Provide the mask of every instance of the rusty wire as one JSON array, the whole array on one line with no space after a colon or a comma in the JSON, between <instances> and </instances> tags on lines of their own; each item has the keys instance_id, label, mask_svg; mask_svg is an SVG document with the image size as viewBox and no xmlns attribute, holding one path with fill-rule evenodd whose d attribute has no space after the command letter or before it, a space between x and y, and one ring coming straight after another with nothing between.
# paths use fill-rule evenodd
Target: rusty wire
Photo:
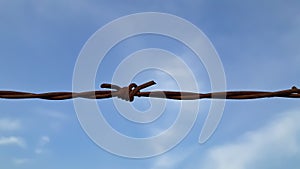
<instances>
[{"instance_id":1,"label":"rusty wire","mask_svg":"<svg viewBox=\"0 0 300 169\"><path fill-rule=\"evenodd\" d=\"M5 99L29 99L36 98L50 100L63 100L77 98L96 99L100 99L116 97L120 98L124 100L132 102L135 96L138 97L151 97L167 99L184 100L207 99L253 99L274 97L295 98L300 98L300 89L294 86L290 89L271 92L263 91L227 91L223 92L203 93L184 92L172 91L155 91L141 92L140 90L144 89L157 83L150 81L141 85L137 85L133 83L126 87L120 87L116 85L110 84L102 84L101 88L111 89L109 90L90 91L84 92L56 92L40 93L40 94L24 92L12 91L0 91L0 98Z\"/></svg>"}]
</instances>

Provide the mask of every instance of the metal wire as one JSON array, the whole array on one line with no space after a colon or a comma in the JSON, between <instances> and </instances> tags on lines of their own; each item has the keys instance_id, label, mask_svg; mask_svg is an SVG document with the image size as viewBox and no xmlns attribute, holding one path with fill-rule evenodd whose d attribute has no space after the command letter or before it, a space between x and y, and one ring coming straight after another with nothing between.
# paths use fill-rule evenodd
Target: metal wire
<instances>
[{"instance_id":1,"label":"metal wire","mask_svg":"<svg viewBox=\"0 0 300 169\"><path fill-rule=\"evenodd\" d=\"M126 87L120 87L116 85L110 84L102 84L100 88L106 88L111 90L88 91L84 92L56 92L40 93L40 94L24 92L14 91L0 91L0 98L5 99L31 99L36 98L50 100L62 100L78 98L95 99L103 99L108 98L117 97L130 102L134 101L134 97L151 97L167 99L182 100L208 99L254 99L274 97L295 98L300 98L300 89L294 86L290 89L278 91L271 92L261 91L227 91L223 92L203 93L184 92L172 91L155 91L141 92L140 90L156 84L154 81L150 81L141 85L137 85L133 83Z\"/></svg>"}]
</instances>

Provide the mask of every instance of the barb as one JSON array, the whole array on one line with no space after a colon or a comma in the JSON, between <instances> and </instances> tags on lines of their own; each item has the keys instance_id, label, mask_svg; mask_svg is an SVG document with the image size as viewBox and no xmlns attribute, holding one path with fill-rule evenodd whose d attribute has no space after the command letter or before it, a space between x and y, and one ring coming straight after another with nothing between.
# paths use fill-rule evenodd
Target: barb
<instances>
[{"instance_id":1,"label":"barb","mask_svg":"<svg viewBox=\"0 0 300 169\"><path fill-rule=\"evenodd\" d=\"M50 100L62 100L78 98L95 99L103 99L108 98L117 97L124 100L132 102L135 96L140 97L151 97L167 99L182 100L208 99L254 99L275 97L294 98L300 98L300 89L294 86L290 89L272 92L260 91L230 91L207 93L181 92L175 91L155 91L141 92L141 90L156 84L153 80L148 82L140 85L133 83L126 87L121 87L116 85L110 84L102 84L100 88L106 88L111 90L88 91L86 92L56 92L40 93L40 94L24 92L12 91L0 91L0 98L5 99L31 99L36 98Z\"/></svg>"}]
</instances>

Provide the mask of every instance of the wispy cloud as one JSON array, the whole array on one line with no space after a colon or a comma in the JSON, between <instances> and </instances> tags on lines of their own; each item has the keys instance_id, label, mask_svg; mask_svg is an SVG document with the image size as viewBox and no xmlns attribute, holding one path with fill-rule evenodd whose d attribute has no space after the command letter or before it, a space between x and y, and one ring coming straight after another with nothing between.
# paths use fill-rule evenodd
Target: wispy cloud
<instances>
[{"instance_id":1,"label":"wispy cloud","mask_svg":"<svg viewBox=\"0 0 300 169\"><path fill-rule=\"evenodd\" d=\"M152 168L154 169L158 168L163 169L175 167L173 166L178 162L176 158L170 156L170 155L168 156L164 156L160 158L157 160Z\"/></svg>"},{"instance_id":2,"label":"wispy cloud","mask_svg":"<svg viewBox=\"0 0 300 169\"><path fill-rule=\"evenodd\" d=\"M23 138L19 137L11 136L9 137L0 137L0 146L15 145L19 146L20 147L25 148L26 146L26 144Z\"/></svg>"},{"instance_id":3,"label":"wispy cloud","mask_svg":"<svg viewBox=\"0 0 300 169\"><path fill-rule=\"evenodd\" d=\"M18 165L23 165L30 162L31 160L32 159L24 158L16 158L14 159L13 160L13 164Z\"/></svg>"},{"instance_id":4,"label":"wispy cloud","mask_svg":"<svg viewBox=\"0 0 300 169\"><path fill-rule=\"evenodd\" d=\"M156 88L172 90L178 90L178 87L183 90L198 91L197 87L196 85L197 81L192 70L193 66L187 64L182 58L175 56L169 52L162 50L154 48L150 48L141 50L132 55L129 56L121 62L119 66L115 72L114 83L122 85L128 84L128 79L133 77L128 77L136 73L140 73L144 72L144 74L141 74L143 79L154 79L157 83ZM146 70L152 70L151 72L145 73ZM159 60L159 62L156 61Z\"/></svg>"},{"instance_id":5,"label":"wispy cloud","mask_svg":"<svg viewBox=\"0 0 300 169\"><path fill-rule=\"evenodd\" d=\"M47 136L44 136L40 137L38 144L35 150L36 155L37 154L41 154L45 152L45 148L46 144L48 144L50 142L50 138Z\"/></svg>"},{"instance_id":6,"label":"wispy cloud","mask_svg":"<svg viewBox=\"0 0 300 169\"><path fill-rule=\"evenodd\" d=\"M21 124L19 120L10 119L6 118L2 118L4 119L0 119L0 131L12 131L19 130L21 128Z\"/></svg>"},{"instance_id":7,"label":"wispy cloud","mask_svg":"<svg viewBox=\"0 0 300 169\"><path fill-rule=\"evenodd\" d=\"M39 114L52 118L56 120L63 120L67 118L67 115L64 113L56 110L52 110L39 107L35 109L35 113L36 112Z\"/></svg>"},{"instance_id":8,"label":"wispy cloud","mask_svg":"<svg viewBox=\"0 0 300 169\"><path fill-rule=\"evenodd\" d=\"M234 169L262 168L263 165L265 169L266 168L274 168L274 165L278 167L277 165L283 165L284 158L295 157L300 157L300 145L299 141L300 137L300 125L299 123L300 119L300 115L298 110L293 112L288 112L268 125L256 131L252 132L246 134L236 142L213 148L208 152L207 158L205 162L205 169L225 169L229 168Z\"/></svg>"},{"instance_id":9,"label":"wispy cloud","mask_svg":"<svg viewBox=\"0 0 300 169\"><path fill-rule=\"evenodd\" d=\"M169 153L164 154L161 156L157 157L157 160L156 160L151 168L152 169L172 169L181 164L183 163L186 158L188 158L189 155L194 152L194 150L193 152L194 147L189 147L191 148L187 148L183 150L185 151L179 150L181 152L176 151Z\"/></svg>"},{"instance_id":10,"label":"wispy cloud","mask_svg":"<svg viewBox=\"0 0 300 169\"><path fill-rule=\"evenodd\" d=\"M42 107L37 107L32 110L39 116L41 116L40 119L40 121L45 121L46 124L49 124L49 127L54 130L59 131L60 131L65 123L68 119L69 117L67 113L68 112L63 112L51 109L46 109Z\"/></svg>"}]
</instances>

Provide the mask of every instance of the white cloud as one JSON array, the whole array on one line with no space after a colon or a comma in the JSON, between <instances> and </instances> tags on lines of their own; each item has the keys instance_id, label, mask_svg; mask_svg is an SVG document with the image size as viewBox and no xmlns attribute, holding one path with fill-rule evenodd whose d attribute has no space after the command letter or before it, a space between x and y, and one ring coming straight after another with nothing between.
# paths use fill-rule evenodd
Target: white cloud
<instances>
[{"instance_id":1,"label":"white cloud","mask_svg":"<svg viewBox=\"0 0 300 169\"><path fill-rule=\"evenodd\" d=\"M159 49L151 48L141 50L137 52L133 55L131 55L126 58L121 62L116 70L114 79L116 84L124 84L128 83L128 79L133 78L128 76L136 73L140 73L146 70L152 69L152 72L150 73L141 74L144 79L154 79L157 83L156 88L166 89L171 90L178 90L177 83L182 90L198 91L196 84L197 82L196 76L194 76L191 65L188 65L182 58L174 56L168 52ZM156 61L159 60L159 62Z\"/></svg>"},{"instance_id":2,"label":"white cloud","mask_svg":"<svg viewBox=\"0 0 300 169\"><path fill-rule=\"evenodd\" d=\"M172 169L179 165L193 152L194 148L195 147L191 147L189 148L185 148L184 151L167 153L161 156L157 157L157 159L151 168L152 169Z\"/></svg>"},{"instance_id":3,"label":"white cloud","mask_svg":"<svg viewBox=\"0 0 300 169\"><path fill-rule=\"evenodd\" d=\"M276 165L286 165L287 163L283 164L283 161L287 161L292 157L300 157L300 116L299 111L285 113L270 124L256 131L247 133L236 142L213 148L208 151L207 158L205 162L205 169L225 169L229 168L232 169L265 168L270 168L279 167Z\"/></svg>"},{"instance_id":4,"label":"white cloud","mask_svg":"<svg viewBox=\"0 0 300 169\"><path fill-rule=\"evenodd\" d=\"M41 137L40 138L38 144L35 150L36 155L37 154L41 154L45 152L46 151L45 147L47 143L48 144L50 142L50 138L47 136L43 136Z\"/></svg>"},{"instance_id":5,"label":"white cloud","mask_svg":"<svg viewBox=\"0 0 300 169\"><path fill-rule=\"evenodd\" d=\"M21 128L21 124L19 120L16 120L4 118L2 119L0 119L0 131L12 131L17 130Z\"/></svg>"},{"instance_id":6,"label":"white cloud","mask_svg":"<svg viewBox=\"0 0 300 169\"><path fill-rule=\"evenodd\" d=\"M24 140L22 139L24 138L11 136L9 137L0 137L0 146L12 145L16 145L21 147L24 148L26 147L26 144Z\"/></svg>"},{"instance_id":7,"label":"white cloud","mask_svg":"<svg viewBox=\"0 0 300 169\"><path fill-rule=\"evenodd\" d=\"M15 158L17 159L13 159L13 163L16 165L23 165L31 161L30 159L26 158Z\"/></svg>"},{"instance_id":8,"label":"white cloud","mask_svg":"<svg viewBox=\"0 0 300 169\"><path fill-rule=\"evenodd\" d=\"M66 112L63 112L51 109L46 109L41 107L37 107L33 110L38 116L42 116L40 117L40 121L45 121L44 123L49 125L50 128L57 131L60 131L63 127L65 123L68 119L69 118Z\"/></svg>"},{"instance_id":9,"label":"white cloud","mask_svg":"<svg viewBox=\"0 0 300 169\"><path fill-rule=\"evenodd\" d=\"M177 163L177 160L176 159L171 157L172 156L164 156L162 157L157 160L152 168L154 169L158 168L162 169L171 168Z\"/></svg>"},{"instance_id":10,"label":"white cloud","mask_svg":"<svg viewBox=\"0 0 300 169\"><path fill-rule=\"evenodd\" d=\"M50 138L47 136L42 136L40 139L41 145L44 145L50 142Z\"/></svg>"},{"instance_id":11,"label":"white cloud","mask_svg":"<svg viewBox=\"0 0 300 169\"><path fill-rule=\"evenodd\" d=\"M37 108L36 109L35 111L40 114L54 119L57 120L65 120L67 117L67 115L63 112L58 111L54 110L44 109L46 108L39 108L41 107Z\"/></svg>"},{"instance_id":12,"label":"white cloud","mask_svg":"<svg viewBox=\"0 0 300 169\"><path fill-rule=\"evenodd\" d=\"M37 148L36 150L35 148L35 153L37 154L41 154L45 151L43 149Z\"/></svg>"}]
</instances>

